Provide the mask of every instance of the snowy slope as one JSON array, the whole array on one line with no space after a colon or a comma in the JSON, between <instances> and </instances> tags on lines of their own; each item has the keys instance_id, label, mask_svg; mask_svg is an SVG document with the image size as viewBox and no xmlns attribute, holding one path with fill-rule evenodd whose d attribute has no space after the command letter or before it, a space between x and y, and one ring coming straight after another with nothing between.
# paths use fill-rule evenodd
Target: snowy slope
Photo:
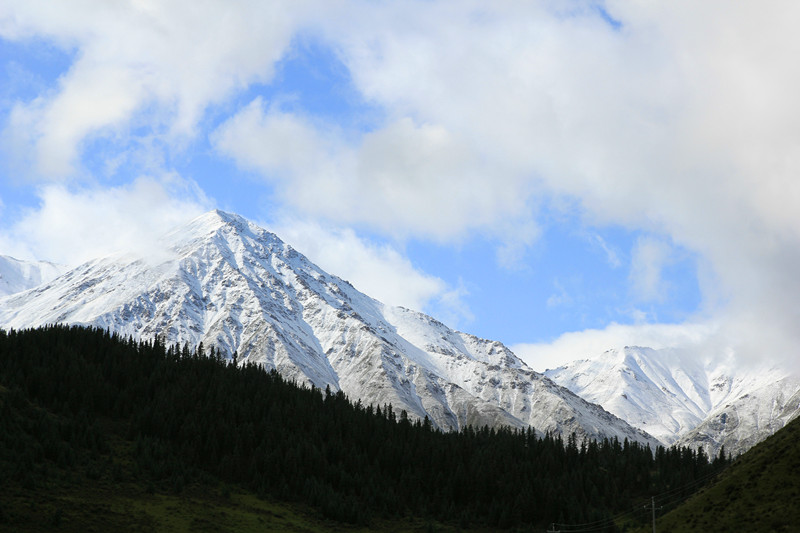
<instances>
[{"instance_id":1,"label":"snowy slope","mask_svg":"<svg viewBox=\"0 0 800 533\"><path fill-rule=\"evenodd\" d=\"M637 347L626 347L622 349L610 350L595 358L576 361L555 369L545 371L545 375L591 402L598 403L635 426L644 429L664 442L670 444L676 440L678 436L695 427L705 418L712 406L706 369L702 363L691 357L683 357L680 352Z\"/></svg>"},{"instance_id":2,"label":"snowy slope","mask_svg":"<svg viewBox=\"0 0 800 533\"><path fill-rule=\"evenodd\" d=\"M142 338L160 337L168 342L213 345L229 356L237 351L240 361L251 361L276 369L291 380L345 391L351 399L374 404L392 403L396 410L404 409L413 417L428 416L439 428L456 429L468 424L508 425L599 438L626 438L655 445L658 441L533 371L502 344L454 331L429 316L405 309L389 307L357 291L348 283L321 270L273 234L235 215L214 211L165 236L150 257L118 255L87 263L38 288L0 300L0 326L8 328L31 327L54 322L90 324Z\"/></svg>"},{"instance_id":3,"label":"snowy slope","mask_svg":"<svg viewBox=\"0 0 800 533\"><path fill-rule=\"evenodd\" d=\"M701 446L711 454L716 454L723 445L727 453L737 456L768 437L800 415L800 380L797 376L778 369L772 368L753 372L733 378L720 376L716 384L722 388L722 392L729 388L728 393L720 395L725 399L716 404L701 424L682 436L676 443L696 448Z\"/></svg>"},{"instance_id":4,"label":"snowy slope","mask_svg":"<svg viewBox=\"0 0 800 533\"><path fill-rule=\"evenodd\" d=\"M18 260L12 257L0 255L0 297L12 294L26 290L53 279L65 271L67 267L48 262L35 262Z\"/></svg>"},{"instance_id":5,"label":"snowy slope","mask_svg":"<svg viewBox=\"0 0 800 533\"><path fill-rule=\"evenodd\" d=\"M597 403L631 424L648 432L667 444L689 445L694 448L702 445L708 453L716 453L723 444L732 453L743 451L772 433L798 414L798 395L800 380L784 370L773 368L748 369L745 373L726 361L699 358L694 354L675 349L654 349L638 347L627 347L608 351L594 358L576 361L544 373L550 378L591 402Z\"/></svg>"}]
</instances>

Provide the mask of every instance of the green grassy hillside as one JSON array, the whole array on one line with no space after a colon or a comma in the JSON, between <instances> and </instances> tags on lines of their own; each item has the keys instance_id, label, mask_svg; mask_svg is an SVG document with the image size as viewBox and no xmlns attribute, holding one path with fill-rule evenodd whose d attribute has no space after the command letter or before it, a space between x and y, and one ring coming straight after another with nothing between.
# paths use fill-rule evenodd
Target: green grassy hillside
<instances>
[{"instance_id":1,"label":"green grassy hillside","mask_svg":"<svg viewBox=\"0 0 800 533\"><path fill-rule=\"evenodd\" d=\"M717 482L703 490L678 508L657 520L657 531L662 532L730 532L734 531L761 532L800 532L800 419L795 419L784 428L743 455L721 474Z\"/></svg>"}]
</instances>

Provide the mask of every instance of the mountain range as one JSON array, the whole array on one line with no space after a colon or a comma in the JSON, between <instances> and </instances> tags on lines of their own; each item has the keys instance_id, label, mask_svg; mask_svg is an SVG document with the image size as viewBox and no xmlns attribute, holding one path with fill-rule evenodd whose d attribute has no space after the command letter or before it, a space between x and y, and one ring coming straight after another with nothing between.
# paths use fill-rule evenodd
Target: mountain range
<instances>
[{"instance_id":1,"label":"mountain range","mask_svg":"<svg viewBox=\"0 0 800 533\"><path fill-rule=\"evenodd\" d=\"M140 339L159 337L163 342L210 346L227 356L277 369L285 378L323 389L345 392L353 401L380 405L389 404L415 418L427 417L438 427L449 431L469 425L509 426L593 438L630 439L655 447L659 441L534 371L502 344L453 330L431 317L409 309L388 306L356 290L350 283L327 273L271 233L239 216L214 210L165 235L148 254L118 254L86 263L44 284L0 300L0 326L7 328L28 328L53 323L93 325Z\"/></svg>"},{"instance_id":2,"label":"mountain range","mask_svg":"<svg viewBox=\"0 0 800 533\"><path fill-rule=\"evenodd\" d=\"M439 429L456 430L468 425L510 426L592 438L627 438L650 446L684 444L714 453L722 446L736 454L769 435L800 413L800 381L777 369L740 375L724 364L702 363L699 357L677 351L632 347L608 352L540 374L529 367L502 343L455 331L430 316L405 308L388 306L356 290L350 283L325 272L275 235L239 216L214 210L163 236L148 253L122 253L93 260L67 272L50 263L26 263L0 256L0 280L7 296L0 295L0 327L21 329L56 323L93 325L139 339L159 338L164 342L212 347L224 356L277 369L286 378L322 389L329 387L365 404L390 405L414 418L428 417Z\"/></svg>"},{"instance_id":3,"label":"mountain range","mask_svg":"<svg viewBox=\"0 0 800 533\"><path fill-rule=\"evenodd\" d=\"M702 446L707 453L715 456L722 446L735 456L772 434L800 414L800 378L783 368L761 364L742 370L731 359L705 358L681 349L654 349L642 347L626 347L607 351L597 356L572 362L557 368L545 370L544 374L587 400L598 404L637 427L647 431L666 444L675 444L695 449Z\"/></svg>"}]
</instances>

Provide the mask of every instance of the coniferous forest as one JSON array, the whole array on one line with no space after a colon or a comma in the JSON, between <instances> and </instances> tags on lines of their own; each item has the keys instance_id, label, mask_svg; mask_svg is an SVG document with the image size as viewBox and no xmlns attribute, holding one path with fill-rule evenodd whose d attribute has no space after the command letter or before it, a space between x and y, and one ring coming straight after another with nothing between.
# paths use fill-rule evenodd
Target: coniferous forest
<instances>
[{"instance_id":1,"label":"coniferous forest","mask_svg":"<svg viewBox=\"0 0 800 533\"><path fill-rule=\"evenodd\" d=\"M460 527L512 528L545 530L551 523L607 525L608 532L620 529L612 518L641 507L651 495L668 493L677 499L687 495L730 463L723 453L711 460L701 451L660 447L656 450L625 441L587 441L509 429L467 428L457 433L438 432L427 420L412 420L389 405L374 406L351 402L343 393L298 386L257 365L237 365L211 348L163 345L156 341L139 342L93 328L54 326L34 330L0 332L0 485L45 486L53 472L72 472L90 482L93 478L132 475L152 492L180 493L189 484L234 484L264 497L305 504L338 522L368 525L375 521L412 516ZM123 473L113 458L111 439L128 442L134 464ZM648 513L630 514L630 520L647 523ZM0 528L4 519L0 501Z\"/></svg>"}]
</instances>

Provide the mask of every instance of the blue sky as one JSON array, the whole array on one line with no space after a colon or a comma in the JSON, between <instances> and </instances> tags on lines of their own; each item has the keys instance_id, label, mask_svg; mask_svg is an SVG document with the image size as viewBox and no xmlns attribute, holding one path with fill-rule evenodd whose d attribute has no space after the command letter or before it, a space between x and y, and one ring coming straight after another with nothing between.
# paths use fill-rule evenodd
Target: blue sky
<instances>
[{"instance_id":1,"label":"blue sky","mask_svg":"<svg viewBox=\"0 0 800 533\"><path fill-rule=\"evenodd\" d=\"M680 345L708 353L735 352L754 359L766 349L796 360L799 325L797 269L800 265L799 107L794 96L800 85L790 3L778 9L722 8L713 2L699 6L636 6L618 1L487 5L481 2L206 2L47 3L6 1L0 8L0 254L72 264L125 247L144 247L162 231L214 207L236 212L268 227L319 264L385 302L421 309L464 331L506 343L537 368L624 344ZM734 38L725 28L746 27Z\"/></svg>"}]
</instances>

